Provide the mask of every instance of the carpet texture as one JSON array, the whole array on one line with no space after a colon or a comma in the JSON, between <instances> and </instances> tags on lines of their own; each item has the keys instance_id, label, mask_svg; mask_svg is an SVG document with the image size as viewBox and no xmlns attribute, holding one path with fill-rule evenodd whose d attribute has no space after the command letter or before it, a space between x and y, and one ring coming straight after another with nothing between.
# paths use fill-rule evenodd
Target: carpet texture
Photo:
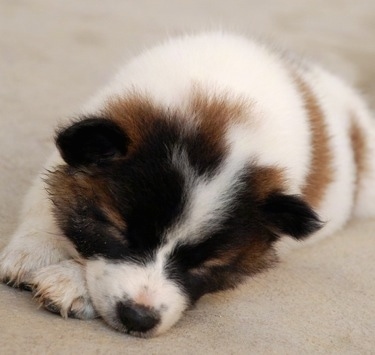
<instances>
[{"instance_id":1,"label":"carpet texture","mask_svg":"<svg viewBox=\"0 0 375 355\"><path fill-rule=\"evenodd\" d=\"M194 30L220 28L265 36L304 55L314 58L356 85L364 92L371 104L375 107L375 2L371 0L320 0L310 1L288 0L238 0L226 1L192 0L181 2L170 0L141 0L135 1L113 0L50 1L46 0L0 0L0 247L4 246L16 225L18 210L32 178L42 166L51 148L54 127L65 119L74 117L80 106L127 58L167 36ZM375 354L375 219L371 221L352 221L344 230L316 245L293 252L279 267L250 280L237 290L204 297L175 327L165 334L150 340L133 338L110 329L101 320L87 321L64 319L37 308L29 293L0 285L0 354L194 354Z\"/></svg>"}]
</instances>

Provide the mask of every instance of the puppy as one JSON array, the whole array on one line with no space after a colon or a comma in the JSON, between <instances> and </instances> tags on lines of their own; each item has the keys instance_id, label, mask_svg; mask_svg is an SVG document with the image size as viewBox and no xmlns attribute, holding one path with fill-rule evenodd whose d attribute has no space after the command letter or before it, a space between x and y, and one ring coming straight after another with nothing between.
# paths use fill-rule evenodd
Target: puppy
<instances>
[{"instance_id":1,"label":"puppy","mask_svg":"<svg viewBox=\"0 0 375 355\"><path fill-rule=\"evenodd\" d=\"M293 59L252 40L224 33L206 33L174 39L143 53L124 67L109 85L88 103L77 121L58 131L56 135L57 149L46 166L47 173L37 178L26 198L20 225L0 257L0 277L6 284L33 290L36 299L47 309L62 315L86 319L99 316L117 330L143 337L155 336L169 329L182 315L185 310L205 294L234 287L246 278L273 266L281 254L294 245L322 238L340 229L352 215L363 217L375 215L374 130L368 108L354 91L337 78L317 66Z\"/></svg>"}]
</instances>

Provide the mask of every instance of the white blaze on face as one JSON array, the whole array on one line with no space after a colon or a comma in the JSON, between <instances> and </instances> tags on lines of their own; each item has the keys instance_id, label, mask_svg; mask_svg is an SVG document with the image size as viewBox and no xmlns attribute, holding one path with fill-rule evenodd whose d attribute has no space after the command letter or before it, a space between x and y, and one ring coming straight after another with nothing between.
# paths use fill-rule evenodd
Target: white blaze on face
<instances>
[{"instance_id":1,"label":"white blaze on face","mask_svg":"<svg viewBox=\"0 0 375 355\"><path fill-rule=\"evenodd\" d=\"M227 132L226 141L229 151L227 156L215 175L211 178L204 176L198 176L196 172L189 162L187 154L182 148L176 148L172 155L172 164L183 174L185 181L185 191L186 205L185 210L177 223L166 232L166 240L173 245L184 243L189 244L203 238L209 233L220 227L222 221L230 211L231 203L235 197L237 192L241 187L241 179L246 167L251 160L252 156L249 152L248 146L249 136L250 135L248 127L241 125L231 127ZM174 249L172 245L170 249Z\"/></svg>"}]
</instances>

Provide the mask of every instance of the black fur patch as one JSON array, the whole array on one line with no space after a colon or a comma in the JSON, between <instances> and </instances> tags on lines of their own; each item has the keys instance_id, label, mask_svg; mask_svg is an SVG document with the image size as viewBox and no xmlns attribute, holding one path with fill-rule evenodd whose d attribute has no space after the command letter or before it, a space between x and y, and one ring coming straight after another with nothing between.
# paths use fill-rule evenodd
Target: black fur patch
<instances>
[{"instance_id":1,"label":"black fur patch","mask_svg":"<svg viewBox=\"0 0 375 355\"><path fill-rule=\"evenodd\" d=\"M190 163L198 174L210 175L216 169L223 157L210 148L209 141L205 141L205 136L199 133L182 131L179 125L167 119L151 120L142 145L130 154L125 154L128 143L127 137L116 124L106 119L90 118L76 123L64 130L57 136L56 143L59 147L62 155L69 166L60 168L58 172L52 173L49 180L51 197L55 205L55 215L62 229L76 246L78 251L85 257L100 255L113 259L142 259L145 255L150 256L162 240L163 232L177 219L184 207L184 177L171 163L172 152L177 147L183 148L187 153ZM120 215L127 227L123 230L119 230L114 227L100 208L100 195L108 195L113 202L113 207ZM64 179L76 177L87 180L96 197L88 196L86 191L77 184L72 184L62 196L56 195L57 184L63 184ZM123 242L117 237L121 234Z\"/></svg>"},{"instance_id":2,"label":"black fur patch","mask_svg":"<svg viewBox=\"0 0 375 355\"><path fill-rule=\"evenodd\" d=\"M286 234L295 238L296 239L302 239L308 236L314 232L320 229L323 225L318 216L312 209L301 197L293 195L285 195L281 193L274 193L268 197L262 206L262 209L265 214L269 224L273 228L279 233Z\"/></svg>"},{"instance_id":3,"label":"black fur patch","mask_svg":"<svg viewBox=\"0 0 375 355\"><path fill-rule=\"evenodd\" d=\"M126 135L118 126L108 119L98 118L84 119L59 132L56 137L56 144L60 152L63 159L71 166L79 166L106 161L115 157L125 155L128 143L128 139Z\"/></svg>"}]
</instances>

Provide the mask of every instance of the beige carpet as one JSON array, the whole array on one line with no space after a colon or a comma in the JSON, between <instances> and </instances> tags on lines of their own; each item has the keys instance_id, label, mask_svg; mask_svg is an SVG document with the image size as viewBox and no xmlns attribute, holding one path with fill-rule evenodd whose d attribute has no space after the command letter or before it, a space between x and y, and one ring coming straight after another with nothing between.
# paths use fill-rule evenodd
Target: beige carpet
<instances>
[{"instance_id":1,"label":"beige carpet","mask_svg":"<svg viewBox=\"0 0 375 355\"><path fill-rule=\"evenodd\" d=\"M134 53L166 36L188 30L222 27L249 33L262 34L304 54L314 57L361 87L375 107L375 0L261 0L194 0L184 1L162 0L112 0L100 1L0 0L0 248L4 245L15 227L22 199L34 174L40 169L51 147L51 137L56 123L72 115L123 61ZM37 308L28 293L0 285L0 354L219 354L375 354L375 221L352 222L345 230L315 246L294 252L288 260L275 269L248 282L236 291L205 297L168 333L152 340L137 339L115 332L99 320L92 321L66 320Z\"/></svg>"}]
</instances>

